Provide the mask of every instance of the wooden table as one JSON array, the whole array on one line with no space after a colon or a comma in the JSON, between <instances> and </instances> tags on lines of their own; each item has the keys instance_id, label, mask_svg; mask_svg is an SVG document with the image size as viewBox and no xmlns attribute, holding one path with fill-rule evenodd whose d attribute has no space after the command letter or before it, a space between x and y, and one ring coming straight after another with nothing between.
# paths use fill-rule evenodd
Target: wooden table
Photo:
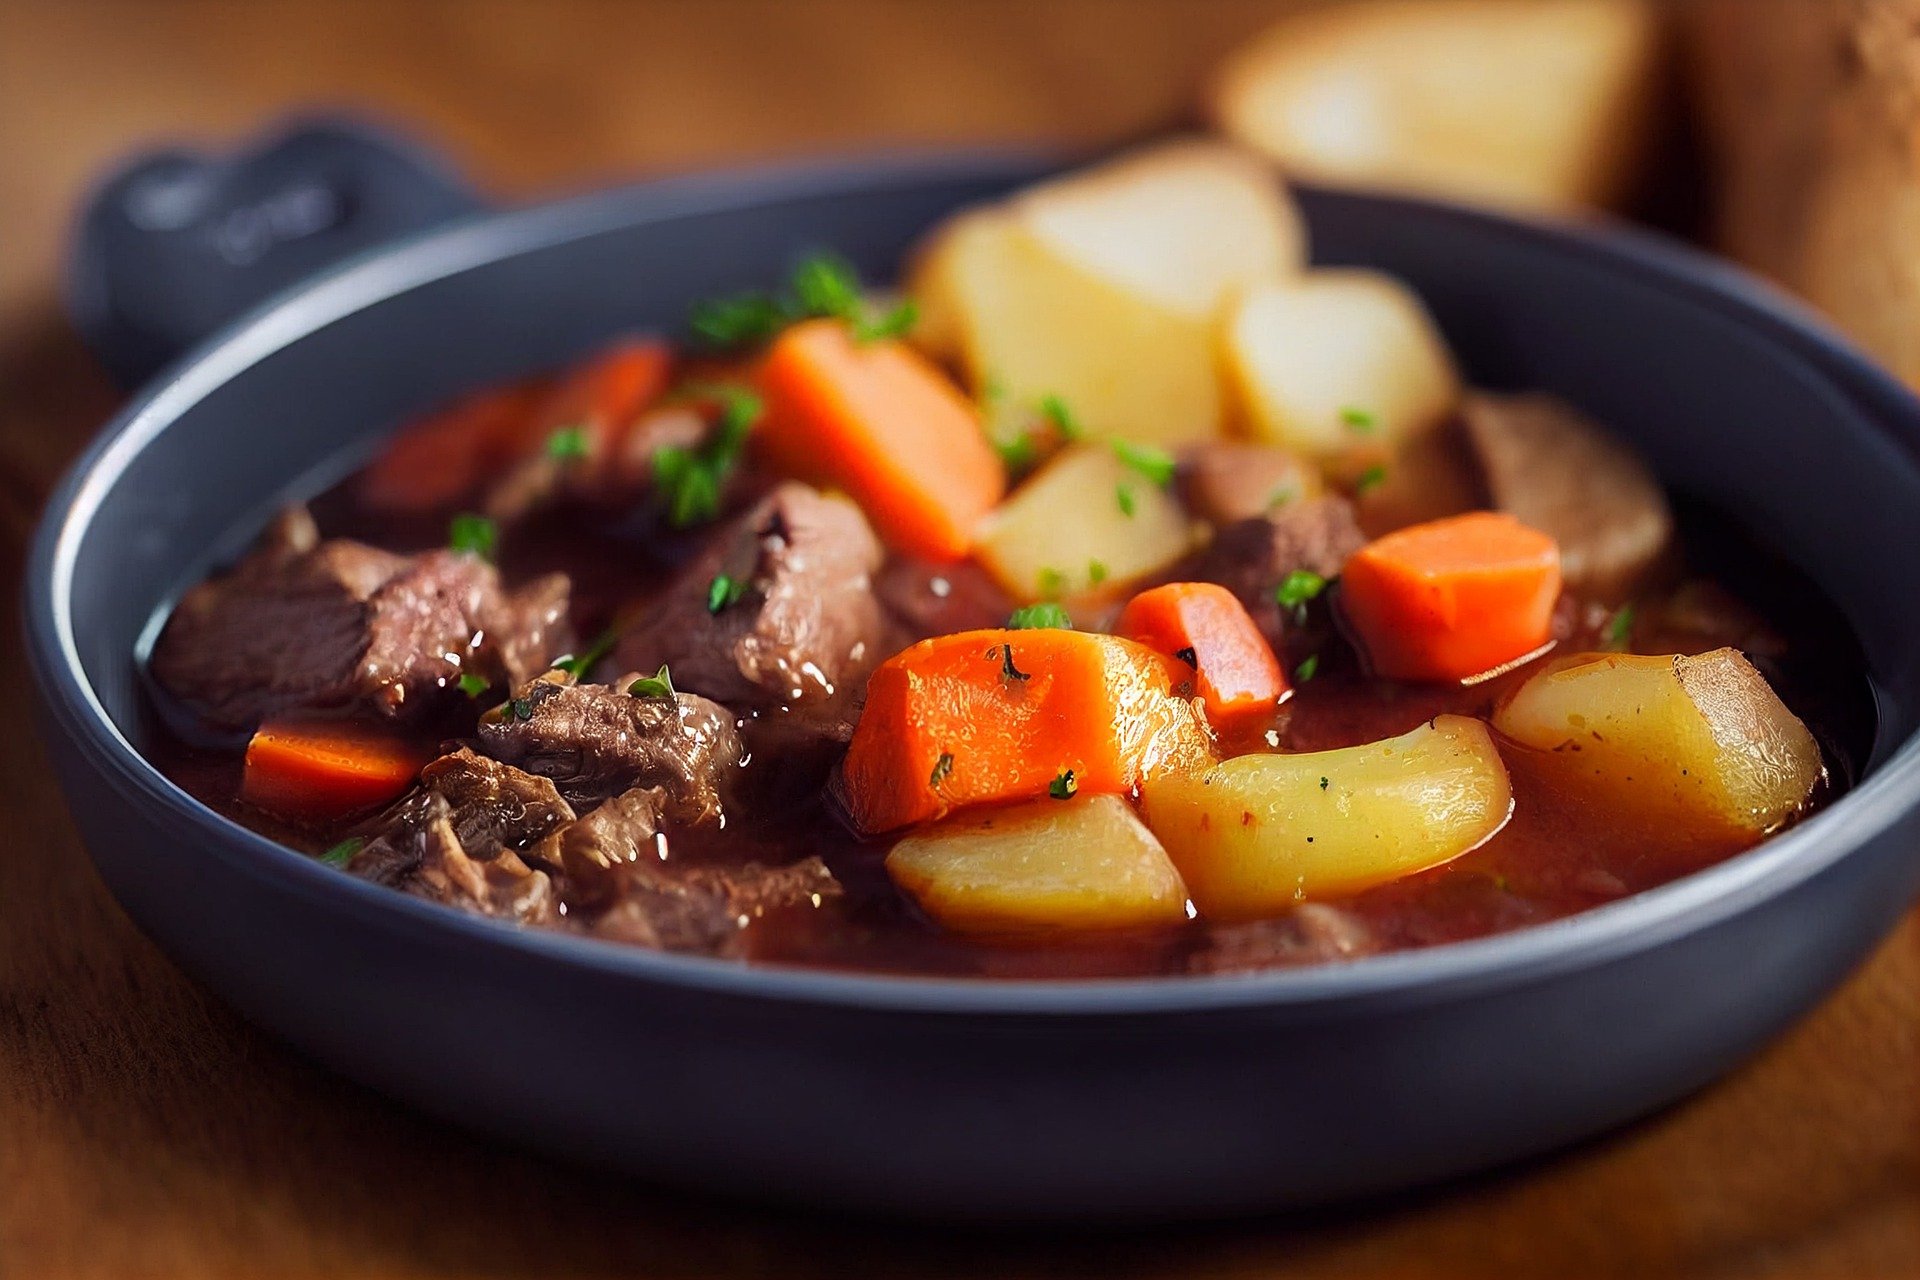
<instances>
[{"instance_id":1,"label":"wooden table","mask_svg":"<svg viewBox=\"0 0 1920 1280\"><path fill-rule=\"evenodd\" d=\"M0 749L0 1275L352 1275L937 1276L1920 1276L1920 922L1913 918L1836 997L1753 1063L1694 1100L1627 1132L1519 1170L1369 1208L1281 1221L1142 1234L982 1234L819 1219L677 1195L552 1165L417 1119L311 1066L244 1025L171 967L110 902L82 853L29 728L15 613L21 548L51 481L116 399L59 317L51 291L64 221L99 165L161 134L232 137L297 104L346 101L410 122L443 141L496 193L534 196L667 166L870 142L1116 136L1178 115L1198 70L1277 6L1258 2L955 3L405 4L401 0L164 4L0 0L0 538L5 542L0 697L15 721Z\"/></svg>"}]
</instances>

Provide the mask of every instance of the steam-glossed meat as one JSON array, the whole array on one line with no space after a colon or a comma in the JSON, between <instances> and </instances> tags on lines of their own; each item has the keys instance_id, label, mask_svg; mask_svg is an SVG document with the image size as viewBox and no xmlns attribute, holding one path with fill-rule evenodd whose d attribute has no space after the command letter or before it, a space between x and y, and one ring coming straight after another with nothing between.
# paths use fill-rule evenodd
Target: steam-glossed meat
<instances>
[{"instance_id":1,"label":"steam-glossed meat","mask_svg":"<svg viewBox=\"0 0 1920 1280\"><path fill-rule=\"evenodd\" d=\"M785 909L815 906L841 895L841 887L818 857L809 857L789 865L772 867L757 863L731 867L713 866L683 867L642 859L617 870L619 901L590 926L595 936L665 950L738 956L747 941L747 931L767 914Z\"/></svg>"},{"instance_id":2,"label":"steam-glossed meat","mask_svg":"<svg viewBox=\"0 0 1920 1280\"><path fill-rule=\"evenodd\" d=\"M784 483L725 530L662 596L648 605L644 622L622 639L614 659L619 668L651 672L668 664L678 687L736 706L769 706L824 702L861 680L885 653L892 630L873 592L872 579L884 556L870 526L856 507L797 483ZM722 577L740 587L737 599L716 598L714 582Z\"/></svg>"},{"instance_id":3,"label":"steam-glossed meat","mask_svg":"<svg viewBox=\"0 0 1920 1280\"><path fill-rule=\"evenodd\" d=\"M1222 526L1210 547L1195 560L1191 573L1194 580L1214 582L1231 590L1272 641L1277 641L1283 628L1274 590L1295 570L1305 570L1329 579L1338 575L1348 558L1366 542L1350 503L1340 497L1325 497L1287 504L1265 515Z\"/></svg>"},{"instance_id":4,"label":"steam-glossed meat","mask_svg":"<svg viewBox=\"0 0 1920 1280\"><path fill-rule=\"evenodd\" d=\"M553 781L567 801L582 809L638 787L659 787L663 793L663 812L674 821L695 824L721 815L729 778L742 761L743 751L732 713L708 699L684 693L671 697L639 697L626 692L636 677L628 675L615 686L571 683L556 673L521 686L509 701L483 718L477 732L484 752Z\"/></svg>"},{"instance_id":5,"label":"steam-glossed meat","mask_svg":"<svg viewBox=\"0 0 1920 1280\"><path fill-rule=\"evenodd\" d=\"M514 593L503 589L494 567L475 557L441 550L406 557L343 538L320 542L310 518L298 510L283 517L254 551L230 572L198 585L184 596L155 645L150 671L158 685L210 728L245 731L275 713L293 709L363 706L392 719L412 719L446 702L462 673L477 672L490 680L511 681L539 668L571 643L565 575L550 575Z\"/></svg>"}]
</instances>

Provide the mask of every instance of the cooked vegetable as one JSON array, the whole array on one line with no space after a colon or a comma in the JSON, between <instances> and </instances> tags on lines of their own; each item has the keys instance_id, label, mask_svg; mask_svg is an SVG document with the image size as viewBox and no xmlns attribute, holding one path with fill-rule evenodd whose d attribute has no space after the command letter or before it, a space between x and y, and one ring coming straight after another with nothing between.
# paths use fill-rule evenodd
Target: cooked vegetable
<instances>
[{"instance_id":1,"label":"cooked vegetable","mask_svg":"<svg viewBox=\"0 0 1920 1280\"><path fill-rule=\"evenodd\" d=\"M1232 592L1214 583L1181 582L1163 585L1138 594L1123 608L1114 632L1195 667L1197 687L1211 723L1218 728L1269 718L1288 690L1279 662L1255 622Z\"/></svg>"},{"instance_id":2,"label":"cooked vegetable","mask_svg":"<svg viewBox=\"0 0 1920 1280\"><path fill-rule=\"evenodd\" d=\"M904 837L885 859L888 873L928 914L948 928L970 932L1081 931L1182 923L1185 918L1186 889L1165 851L1122 799L1112 795L1096 795L965 813Z\"/></svg>"},{"instance_id":3,"label":"cooked vegetable","mask_svg":"<svg viewBox=\"0 0 1920 1280\"><path fill-rule=\"evenodd\" d=\"M508 460L510 450L524 435L547 390L536 383L523 383L466 396L441 411L416 421L399 432L361 474L356 487L360 500L377 511L426 511L451 505L476 488L481 481Z\"/></svg>"},{"instance_id":4,"label":"cooked vegetable","mask_svg":"<svg viewBox=\"0 0 1920 1280\"><path fill-rule=\"evenodd\" d=\"M1406 528L1371 542L1348 560L1342 575L1340 605L1376 674L1396 679L1450 681L1481 676L1530 655L1548 643L1560 582L1557 551L1552 539L1502 513L1477 512Z\"/></svg>"},{"instance_id":5,"label":"cooked vegetable","mask_svg":"<svg viewBox=\"0 0 1920 1280\"><path fill-rule=\"evenodd\" d=\"M936 369L908 348L890 339L858 344L840 323L817 319L788 328L771 346L760 373L768 414L758 433L758 446L772 463L794 475L843 490L859 504L884 540L900 551L937 561L954 561L967 555L978 523L1003 495L1006 479L1000 462L982 435L976 411Z\"/></svg>"},{"instance_id":6,"label":"cooked vegetable","mask_svg":"<svg viewBox=\"0 0 1920 1280\"><path fill-rule=\"evenodd\" d=\"M932 235L908 282L926 317L919 336L932 352L963 365L976 389L997 381L1015 403L1036 403L1049 393L1062 397L1089 433L1168 445L1216 436L1223 420L1213 335L1219 312L1240 288L1299 270L1305 254L1298 215L1265 167L1218 143L1182 140L1034 188L1004 205L965 213Z\"/></svg>"},{"instance_id":7,"label":"cooked vegetable","mask_svg":"<svg viewBox=\"0 0 1920 1280\"><path fill-rule=\"evenodd\" d=\"M246 751L241 795L249 804L285 819L298 822L327 822L351 816L392 801L409 787L427 760L416 743L350 721L289 719L264 723L251 738Z\"/></svg>"},{"instance_id":8,"label":"cooked vegetable","mask_svg":"<svg viewBox=\"0 0 1920 1280\"><path fill-rule=\"evenodd\" d=\"M1485 842L1506 823L1512 807L1508 776L1486 725L1465 717L1444 715L1399 737L1358 747L1303 754L1240 756L1199 774L1171 773L1148 779L1141 794L1147 824L1168 850L1202 916L1247 918L1279 912L1302 900L1345 895L1448 862Z\"/></svg>"},{"instance_id":9,"label":"cooked vegetable","mask_svg":"<svg viewBox=\"0 0 1920 1280\"><path fill-rule=\"evenodd\" d=\"M1447 348L1419 297L1398 281L1381 273L1357 269L1315 270L1295 279L1250 289L1227 317L1224 333L1226 365L1243 416L1257 436L1324 461L1377 460L1441 422L1455 409L1461 383ZM1345 416L1356 403L1364 403L1374 426L1357 433Z\"/></svg>"},{"instance_id":10,"label":"cooked vegetable","mask_svg":"<svg viewBox=\"0 0 1920 1280\"><path fill-rule=\"evenodd\" d=\"M1289 15L1226 61L1209 94L1214 115L1228 134L1273 156L1295 174L1351 185L1370 185L1547 209L1614 202L1626 193L1650 147L1658 65L1658 6L1635 0L1374 0Z\"/></svg>"},{"instance_id":11,"label":"cooked vegetable","mask_svg":"<svg viewBox=\"0 0 1920 1280\"><path fill-rule=\"evenodd\" d=\"M1107 447L1089 443L1065 449L1024 483L980 527L976 549L978 559L1010 595L1025 600L1080 593L1094 587L1093 566L1098 563L1102 582L1119 587L1167 567L1191 548L1191 527L1178 501ZM1124 489L1128 496L1124 505L1115 496Z\"/></svg>"},{"instance_id":12,"label":"cooked vegetable","mask_svg":"<svg viewBox=\"0 0 1920 1280\"><path fill-rule=\"evenodd\" d=\"M1149 776L1204 767L1213 757L1204 721L1179 688L1192 677L1182 665L1136 643L1111 636L1058 629L1001 630L954 633L919 642L882 664L869 679L866 702L843 765L842 793L856 827L868 834L892 830L969 805L1043 798L1063 770L1071 770L1082 793L1125 793Z\"/></svg>"},{"instance_id":13,"label":"cooked vegetable","mask_svg":"<svg viewBox=\"0 0 1920 1280\"><path fill-rule=\"evenodd\" d=\"M1540 764L1559 780L1605 802L1609 815L1708 836L1753 836L1771 830L1803 809L1823 774L1821 755L1814 738L1741 654L1725 648L1697 656L1576 655L1550 662L1504 698L1495 713L1494 726L1514 740L1547 753Z\"/></svg>"},{"instance_id":14,"label":"cooked vegetable","mask_svg":"<svg viewBox=\"0 0 1920 1280\"><path fill-rule=\"evenodd\" d=\"M1628 448L1564 402L1549 396L1498 396L1475 393L1464 405L1465 433L1482 468L1493 505L1556 539L1560 549L1563 575L1569 587L1609 603L1623 600L1641 588L1670 550L1675 528L1665 496L1644 463Z\"/></svg>"}]
</instances>

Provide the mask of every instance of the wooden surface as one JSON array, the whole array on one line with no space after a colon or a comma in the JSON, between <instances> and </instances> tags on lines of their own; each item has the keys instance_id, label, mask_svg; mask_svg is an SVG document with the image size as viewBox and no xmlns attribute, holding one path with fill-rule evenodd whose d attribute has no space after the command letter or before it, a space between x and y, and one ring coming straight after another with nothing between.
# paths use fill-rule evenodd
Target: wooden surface
<instances>
[{"instance_id":1,"label":"wooden surface","mask_svg":"<svg viewBox=\"0 0 1920 1280\"><path fill-rule=\"evenodd\" d=\"M422 126L498 193L529 196L666 166L871 141L1114 136L1179 112L1199 68L1276 6L1191 0L1040 3L698 4L104 3L0 1L0 599L0 705L14 709L0 760L0 1277L89 1275L998 1276L1567 1276L1856 1277L1920 1275L1920 925L1913 919L1825 1006L1745 1069L1687 1104L1622 1134L1520 1170L1370 1208L1283 1221L1139 1234L981 1234L824 1220L679 1196L554 1166L416 1119L301 1061L241 1023L174 970L113 906L85 861L28 727L15 607L22 542L53 477L115 401L58 317L51 292L63 221L99 165L138 142L166 134L231 137L298 103L353 102Z\"/></svg>"}]
</instances>

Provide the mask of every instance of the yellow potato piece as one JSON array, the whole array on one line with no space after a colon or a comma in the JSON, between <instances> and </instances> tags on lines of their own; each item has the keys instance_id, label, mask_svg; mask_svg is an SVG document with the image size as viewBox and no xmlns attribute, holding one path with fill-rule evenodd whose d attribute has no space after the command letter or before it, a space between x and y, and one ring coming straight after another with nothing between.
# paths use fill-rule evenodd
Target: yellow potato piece
<instances>
[{"instance_id":1,"label":"yellow potato piece","mask_svg":"<svg viewBox=\"0 0 1920 1280\"><path fill-rule=\"evenodd\" d=\"M1226 60L1208 94L1213 114L1229 137L1261 150L1300 176L1548 210L1614 202L1627 192L1649 148L1659 60L1659 17L1645 0L1365 0L1286 17Z\"/></svg>"},{"instance_id":2,"label":"yellow potato piece","mask_svg":"<svg viewBox=\"0 0 1920 1280\"><path fill-rule=\"evenodd\" d=\"M1031 477L984 522L976 539L975 554L1005 591L1023 602L1117 589L1168 566L1191 549L1191 525L1180 503L1141 471L1121 461L1107 444L1086 443L1063 450Z\"/></svg>"},{"instance_id":3,"label":"yellow potato piece","mask_svg":"<svg viewBox=\"0 0 1920 1280\"><path fill-rule=\"evenodd\" d=\"M934 231L909 274L907 288L922 310L916 340L932 355L960 366L977 392L992 389L1014 407L1031 408L1048 395L1060 396L1091 435L1171 445L1217 436L1224 416L1215 335L1222 308L1242 287L1301 269L1305 249L1298 215L1266 166L1223 144L1181 141L1036 187L1008 202L963 213Z\"/></svg>"},{"instance_id":4,"label":"yellow potato piece","mask_svg":"<svg viewBox=\"0 0 1920 1280\"><path fill-rule=\"evenodd\" d=\"M1359 269L1316 270L1288 282L1261 287L1247 294L1231 312L1224 329L1225 361L1244 418L1255 435L1331 463L1355 454L1386 454L1438 425L1454 411L1462 385L1446 345L1421 301L1409 288L1385 274Z\"/></svg>"},{"instance_id":5,"label":"yellow potato piece","mask_svg":"<svg viewBox=\"0 0 1920 1280\"><path fill-rule=\"evenodd\" d=\"M885 865L893 880L942 926L966 932L1007 932L1093 930L1180 923L1186 919L1186 893L1181 878L1163 849L1122 798L1100 794L1061 801L1049 799L1004 809L971 811L904 838L889 853Z\"/></svg>"},{"instance_id":6,"label":"yellow potato piece","mask_svg":"<svg viewBox=\"0 0 1920 1280\"><path fill-rule=\"evenodd\" d=\"M1513 740L1547 753L1541 761L1567 783L1615 807L1623 820L1636 818L1696 835L1759 835L1775 828L1803 807L1824 773L1820 752L1812 736L1738 650L1723 648L1699 656L1575 655L1552 661L1503 699L1495 711L1494 726Z\"/></svg>"},{"instance_id":7,"label":"yellow potato piece","mask_svg":"<svg viewBox=\"0 0 1920 1280\"><path fill-rule=\"evenodd\" d=\"M1305 899L1342 896L1447 862L1479 846L1503 826L1512 812L1509 778L1486 725L1469 718L1445 715L1396 738L1357 747L1293 755L1249 755L1231 759L1202 774L1151 779L1142 790L1145 818L1179 869L1202 917L1246 918L1275 914Z\"/></svg>"}]
</instances>

